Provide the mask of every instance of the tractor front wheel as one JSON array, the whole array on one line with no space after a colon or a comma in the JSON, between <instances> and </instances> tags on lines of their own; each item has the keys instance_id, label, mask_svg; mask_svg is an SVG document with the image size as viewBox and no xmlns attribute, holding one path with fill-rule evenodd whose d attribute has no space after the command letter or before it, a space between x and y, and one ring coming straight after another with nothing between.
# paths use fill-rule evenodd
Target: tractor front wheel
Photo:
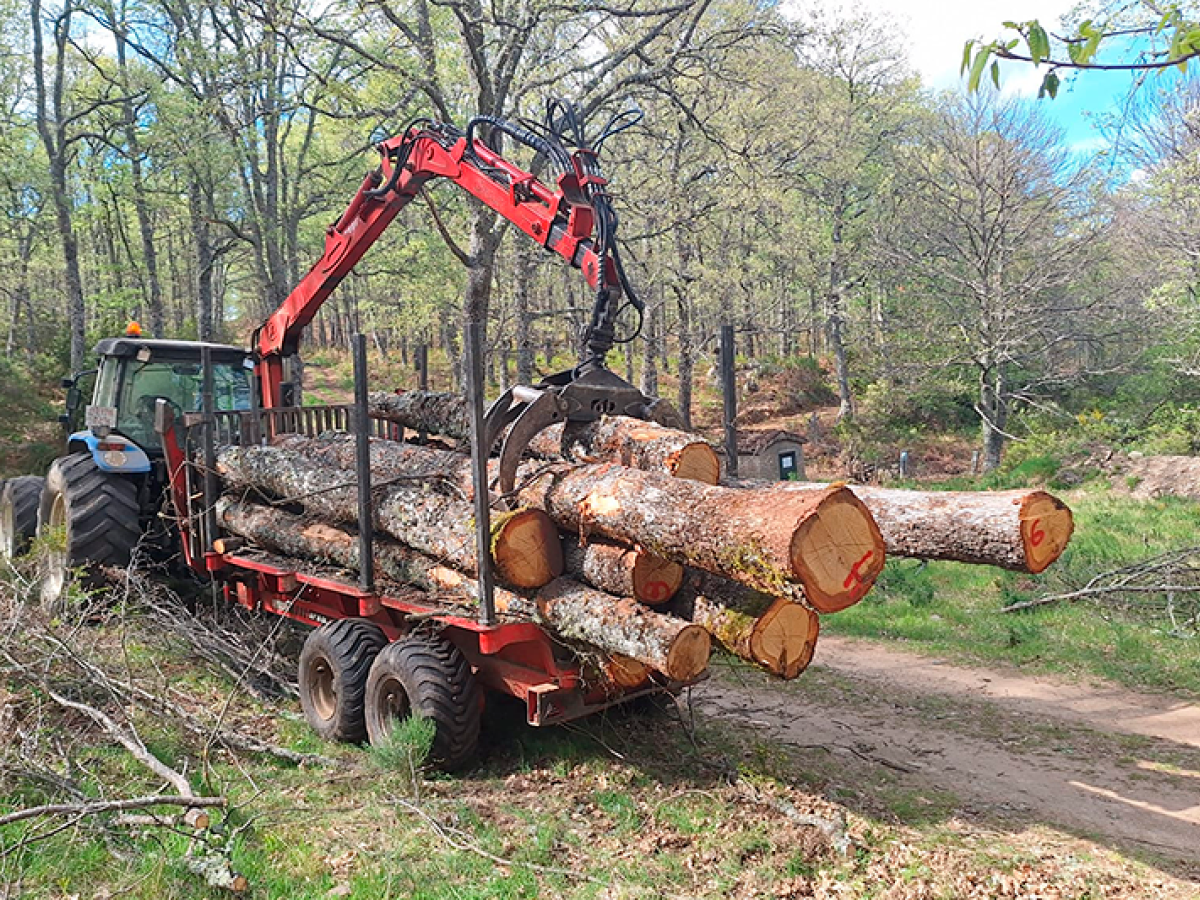
<instances>
[{"instance_id":1,"label":"tractor front wheel","mask_svg":"<svg viewBox=\"0 0 1200 900\"><path fill-rule=\"evenodd\" d=\"M97 586L101 583L95 569L102 566L127 567L141 535L136 485L129 477L103 472L89 453L77 453L55 460L46 476L38 512L37 535L49 537L48 544L51 548L42 587L44 602L56 603L61 599L72 570L82 569L85 583Z\"/></svg>"},{"instance_id":2,"label":"tractor front wheel","mask_svg":"<svg viewBox=\"0 0 1200 900\"><path fill-rule=\"evenodd\" d=\"M39 503L45 480L37 476L20 476L3 482L3 488L0 492L0 558L10 560L26 552L36 532Z\"/></svg>"}]
</instances>

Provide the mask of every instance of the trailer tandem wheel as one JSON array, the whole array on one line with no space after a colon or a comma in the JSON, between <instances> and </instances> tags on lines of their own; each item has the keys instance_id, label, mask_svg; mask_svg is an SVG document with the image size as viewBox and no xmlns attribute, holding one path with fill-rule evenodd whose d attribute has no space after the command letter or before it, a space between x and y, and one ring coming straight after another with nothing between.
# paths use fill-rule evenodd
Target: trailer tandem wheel
<instances>
[{"instance_id":1,"label":"trailer tandem wheel","mask_svg":"<svg viewBox=\"0 0 1200 900\"><path fill-rule=\"evenodd\" d=\"M367 731L364 721L364 697L369 672L373 662L387 642L384 632L376 624L360 619L341 619L321 626L309 634L301 653L299 664L299 690L302 709L311 727L325 740L358 743L366 739Z\"/></svg>"},{"instance_id":2,"label":"trailer tandem wheel","mask_svg":"<svg viewBox=\"0 0 1200 900\"><path fill-rule=\"evenodd\" d=\"M430 761L447 772L462 768L472 760L478 747L481 718L480 691L469 662L451 642L433 635L413 635L384 647L372 666L366 689L366 726L371 743L377 743L386 737L395 721L415 713L433 720L435 734Z\"/></svg>"}]
</instances>

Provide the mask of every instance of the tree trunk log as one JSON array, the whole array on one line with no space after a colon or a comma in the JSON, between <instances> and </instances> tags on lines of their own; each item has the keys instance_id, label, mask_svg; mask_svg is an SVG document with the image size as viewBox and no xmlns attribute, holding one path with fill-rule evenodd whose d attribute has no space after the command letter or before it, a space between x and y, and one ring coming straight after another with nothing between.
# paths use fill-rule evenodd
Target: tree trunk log
<instances>
[{"instance_id":1,"label":"tree trunk log","mask_svg":"<svg viewBox=\"0 0 1200 900\"><path fill-rule=\"evenodd\" d=\"M982 564L1034 574L1044 571L1064 552L1073 532L1073 517L1069 507L1051 494L1036 490L993 492L922 492L859 486L850 488L868 506L878 523L889 552L904 556Z\"/></svg>"},{"instance_id":2,"label":"tree trunk log","mask_svg":"<svg viewBox=\"0 0 1200 900\"><path fill-rule=\"evenodd\" d=\"M368 411L371 416L396 423L410 429L446 436L457 439L467 439L470 435L470 427L465 398L461 394L424 391L409 391L400 393L371 392L368 397Z\"/></svg>"},{"instance_id":3,"label":"tree trunk log","mask_svg":"<svg viewBox=\"0 0 1200 900\"><path fill-rule=\"evenodd\" d=\"M707 633L699 626L654 612L635 601L613 597L565 578L558 578L529 598L499 587L495 592L496 609L501 613L533 620L561 639L591 644L615 659L618 654L663 673L673 681L690 681L706 669L710 646ZM217 504L218 522L225 528L265 548L291 556L332 563L351 570L359 569L358 538L343 530L265 506L224 497ZM479 602L475 580L392 540L377 538L374 545L376 575L419 587L469 605ZM621 677L633 679L635 667L625 664Z\"/></svg>"},{"instance_id":4,"label":"tree trunk log","mask_svg":"<svg viewBox=\"0 0 1200 900\"><path fill-rule=\"evenodd\" d=\"M288 447L258 446L222 448L216 465L227 489L235 491L255 490L298 504L314 514L333 523L357 524L358 517L357 495L352 474L310 454L291 448L297 442L289 437ZM472 510L466 501L431 489L432 473L427 472L413 483L393 483L376 491L374 509L375 527L402 542L472 575L478 573ZM498 579L517 587L539 587L562 572L561 546L554 525L538 510L523 510L518 514L498 518L493 529L492 547Z\"/></svg>"},{"instance_id":5,"label":"tree trunk log","mask_svg":"<svg viewBox=\"0 0 1200 900\"><path fill-rule=\"evenodd\" d=\"M1038 489L991 492L949 492L904 490L852 485L851 489L873 514L885 541L887 552L898 556L944 560L991 566L1033 574L1041 573L1063 553L1073 532L1073 515L1060 499ZM824 489L823 484L786 483L785 489L800 492ZM758 489L763 482L739 482Z\"/></svg>"},{"instance_id":6,"label":"tree trunk log","mask_svg":"<svg viewBox=\"0 0 1200 900\"><path fill-rule=\"evenodd\" d=\"M577 466L526 467L526 483L517 494L524 505L545 510L558 525L586 536L594 534L642 548L655 555L726 577L773 595L804 599L820 612L832 613L852 605L866 595L884 563L884 542L863 502L845 488L831 487L822 492L781 491L774 488L734 490L608 464Z\"/></svg>"},{"instance_id":7,"label":"tree trunk log","mask_svg":"<svg viewBox=\"0 0 1200 900\"><path fill-rule=\"evenodd\" d=\"M787 596L810 604L819 612L832 613L851 605L866 595L884 562L884 542L865 505L847 488L832 486L802 492L782 489L778 484L751 490L725 488L607 463L586 465L527 463L520 471L519 501L526 507L544 510L559 527L638 547L655 556L722 575L775 596ZM405 515L396 527L386 525L428 493L400 482L415 480L444 482L469 496L470 460L462 454L387 441L372 441L372 469L382 481L393 482L384 492L406 498L395 504L378 503L377 515L391 535L431 555L445 556L443 539L430 548L417 545L417 533L427 527L446 528L436 515ZM317 458L350 468L354 439L343 435L311 439L293 435L278 442L294 454L302 474ZM300 477L290 489L270 489L278 496L297 496L318 489Z\"/></svg>"},{"instance_id":8,"label":"tree trunk log","mask_svg":"<svg viewBox=\"0 0 1200 900\"><path fill-rule=\"evenodd\" d=\"M582 547L573 541L566 541L564 548L564 568L567 573L597 588L618 596L632 597L650 606L659 606L668 603L682 584L684 571L682 566L637 549L633 549L603 541L593 541Z\"/></svg>"},{"instance_id":9,"label":"tree trunk log","mask_svg":"<svg viewBox=\"0 0 1200 900\"><path fill-rule=\"evenodd\" d=\"M785 679L795 679L811 662L819 632L819 617L809 608L786 599L772 597L731 581L693 570L672 603L672 608L683 617L701 626L727 651Z\"/></svg>"},{"instance_id":10,"label":"tree trunk log","mask_svg":"<svg viewBox=\"0 0 1200 900\"><path fill-rule=\"evenodd\" d=\"M702 437L633 418L614 416L587 423L567 423L550 426L534 437L530 444L530 451L544 458L558 458L578 462L615 462L625 466L698 481L708 484L717 484L720 476L720 460L714 449Z\"/></svg>"}]
</instances>

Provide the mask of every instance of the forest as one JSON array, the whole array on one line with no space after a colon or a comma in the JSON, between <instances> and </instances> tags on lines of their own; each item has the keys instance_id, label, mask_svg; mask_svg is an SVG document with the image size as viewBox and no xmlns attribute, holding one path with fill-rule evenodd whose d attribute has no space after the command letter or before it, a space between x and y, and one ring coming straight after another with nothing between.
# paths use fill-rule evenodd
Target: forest
<instances>
[{"instance_id":1,"label":"forest","mask_svg":"<svg viewBox=\"0 0 1200 900\"><path fill-rule=\"evenodd\" d=\"M837 408L842 435L870 450L932 430L971 435L985 471L1001 465L1007 447L1051 442L1064 433L1166 452L1194 451L1197 251L1197 86L1185 77L1148 80L1109 121L1110 148L1097 156L1073 152L1039 101L1002 96L987 83L976 92L931 92L913 73L893 23L862 13L782 12L773 4L727 0L660 5L448 2L281 4L249 0L56 2L5 3L0 41L0 205L6 403L19 410L68 371L88 367L91 344L137 320L150 336L243 342L321 254L323 235L376 160L372 145L423 116L463 126L475 114L541 121L548 101L566 97L582 110L589 142L612 120L629 125L601 148L629 274L646 305L643 323L623 315L624 344L610 362L651 394L663 391L691 421L698 384L711 367L720 324L735 326L743 364L753 371L808 367ZM583 281L450 184L432 183L349 277L311 326L306 349L343 349L354 331L365 331L379 354L408 358L420 342L456 361L464 318L486 322L493 383L527 382L571 357L591 304Z\"/></svg>"}]
</instances>

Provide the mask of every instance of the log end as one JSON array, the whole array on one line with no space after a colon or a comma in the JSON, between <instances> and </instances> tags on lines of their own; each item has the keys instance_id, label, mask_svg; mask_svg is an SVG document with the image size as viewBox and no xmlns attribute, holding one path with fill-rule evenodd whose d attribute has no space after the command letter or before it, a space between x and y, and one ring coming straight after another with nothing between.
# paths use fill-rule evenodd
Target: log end
<instances>
[{"instance_id":1,"label":"log end","mask_svg":"<svg viewBox=\"0 0 1200 900\"><path fill-rule=\"evenodd\" d=\"M635 551L631 576L635 598L650 606L660 606L670 601L682 585L685 569L677 563L669 561L643 551Z\"/></svg>"},{"instance_id":2,"label":"log end","mask_svg":"<svg viewBox=\"0 0 1200 900\"><path fill-rule=\"evenodd\" d=\"M664 672L672 681L683 682L690 681L701 675L707 668L711 651L711 639L707 631L695 624L683 628L673 642L668 653Z\"/></svg>"},{"instance_id":3,"label":"log end","mask_svg":"<svg viewBox=\"0 0 1200 900\"><path fill-rule=\"evenodd\" d=\"M712 485L718 484L720 477L720 459L715 451L708 443L698 441L686 445L676 452L668 464L669 471L675 478L688 479Z\"/></svg>"},{"instance_id":4,"label":"log end","mask_svg":"<svg viewBox=\"0 0 1200 900\"><path fill-rule=\"evenodd\" d=\"M1057 498L1047 493L1039 491L1031 494L1024 500L1019 514L1021 538L1029 572L1035 574L1042 572L1063 553L1073 533L1073 516L1069 508Z\"/></svg>"},{"instance_id":5,"label":"log end","mask_svg":"<svg viewBox=\"0 0 1200 900\"><path fill-rule=\"evenodd\" d=\"M650 674L649 667L637 660L622 654L612 654L605 663L605 673L609 681L618 688L625 690L632 690L642 686L649 680Z\"/></svg>"},{"instance_id":6,"label":"log end","mask_svg":"<svg viewBox=\"0 0 1200 900\"><path fill-rule=\"evenodd\" d=\"M785 679L794 679L806 669L813 657L819 630L819 617L815 612L799 604L783 599L777 599L757 621L751 641L751 652L756 662L772 673Z\"/></svg>"},{"instance_id":7,"label":"log end","mask_svg":"<svg viewBox=\"0 0 1200 900\"><path fill-rule=\"evenodd\" d=\"M802 581L807 597L817 611L831 614L855 604L868 593L885 562L885 543L875 520L861 500L845 487L832 487L825 493L816 512L805 519L793 534L790 550L792 566Z\"/></svg>"},{"instance_id":8,"label":"log end","mask_svg":"<svg viewBox=\"0 0 1200 900\"><path fill-rule=\"evenodd\" d=\"M562 548L557 527L545 512L535 509L523 509L492 519L492 551L498 578L508 584L518 588L540 588L562 575L564 568Z\"/></svg>"}]
</instances>

